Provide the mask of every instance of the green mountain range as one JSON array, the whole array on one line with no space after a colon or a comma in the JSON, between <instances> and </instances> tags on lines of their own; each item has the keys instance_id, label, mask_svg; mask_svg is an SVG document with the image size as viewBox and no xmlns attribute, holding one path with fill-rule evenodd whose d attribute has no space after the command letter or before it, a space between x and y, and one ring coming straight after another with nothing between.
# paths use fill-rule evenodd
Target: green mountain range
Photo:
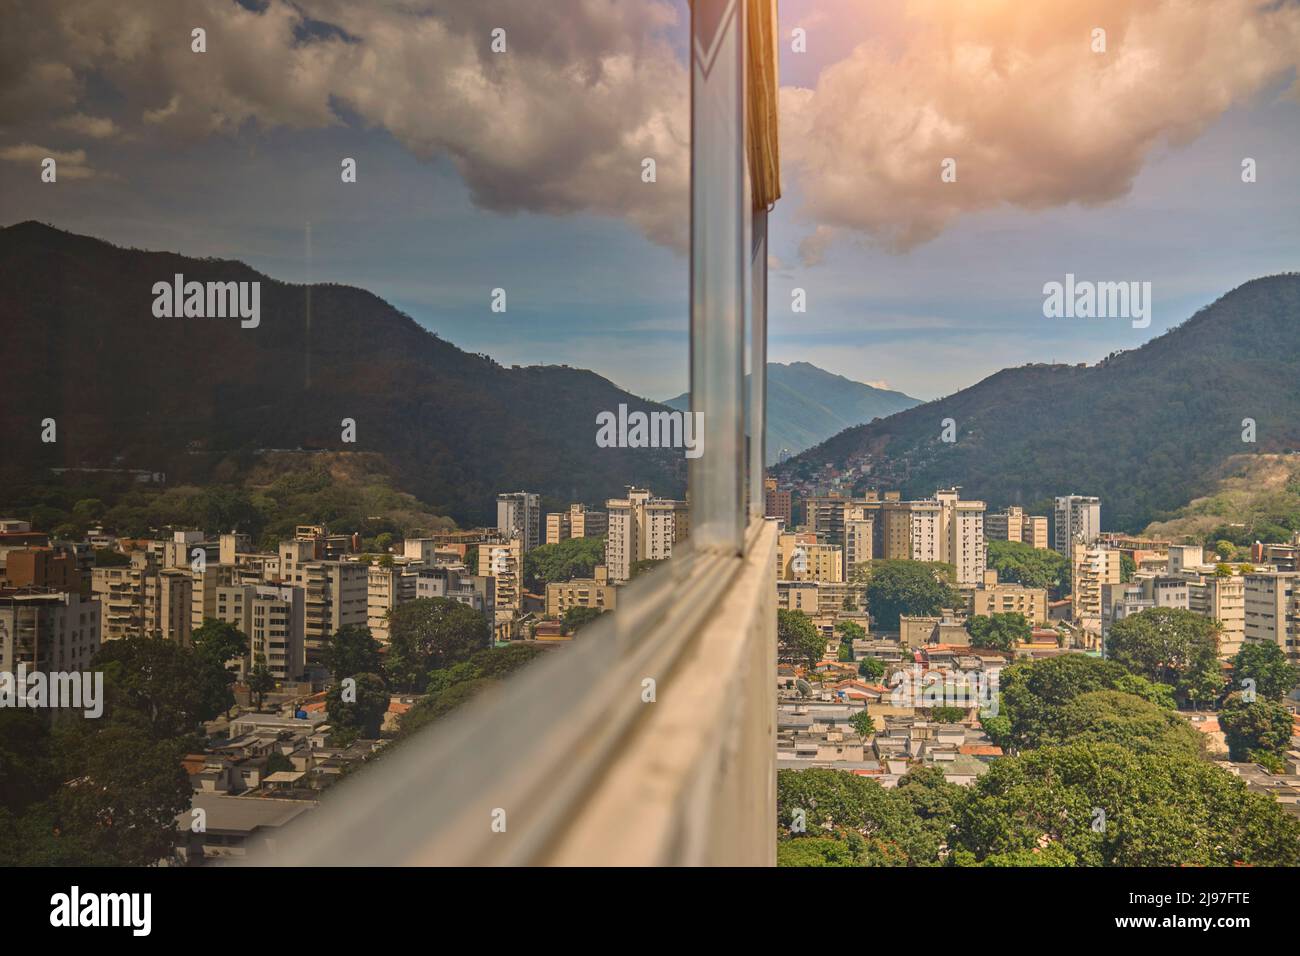
<instances>
[{"instance_id":1,"label":"green mountain range","mask_svg":"<svg viewBox=\"0 0 1300 956\"><path fill-rule=\"evenodd\" d=\"M1055 495L1074 493L1101 496L1104 527L1135 532L1214 489L1220 465L1233 454L1300 450L1300 274L1290 273L1248 281L1140 348L1113 354L1094 366L1033 365L1003 370L968 388L877 422L850 428L777 468L779 478L811 488L826 478L826 464L842 472L853 467L855 488L899 489L906 496L927 496L940 486L960 485L965 497L985 500L994 508L1014 503L1041 511ZM943 442L945 419L953 419L956 442ZM1246 441L1253 421L1254 443Z\"/></svg>"},{"instance_id":2,"label":"green mountain range","mask_svg":"<svg viewBox=\"0 0 1300 956\"><path fill-rule=\"evenodd\" d=\"M166 473L168 484L240 481L270 449L378 452L386 458L397 486L463 523L495 523L495 494L520 489L542 493L544 508L572 501L599 503L634 482L678 498L684 493L686 466L682 451L596 447L596 415L625 403L632 409L661 409L589 371L565 367L503 367L486 356L463 352L366 290L336 284L297 285L276 281L242 263L123 248L32 221L0 228L0 329L6 356L0 415L0 472L11 481L48 478L52 467L136 468ZM178 274L188 282L260 282L260 324L245 329L238 318L156 318L154 285ZM355 424L355 442L344 442L345 418ZM42 423L54 419L53 436Z\"/></svg>"},{"instance_id":3,"label":"green mountain range","mask_svg":"<svg viewBox=\"0 0 1300 956\"><path fill-rule=\"evenodd\" d=\"M767 460L770 465L809 448L847 428L918 405L918 400L899 392L867 385L824 370L807 362L768 363ZM670 407L685 410L689 407L689 392L664 402Z\"/></svg>"}]
</instances>

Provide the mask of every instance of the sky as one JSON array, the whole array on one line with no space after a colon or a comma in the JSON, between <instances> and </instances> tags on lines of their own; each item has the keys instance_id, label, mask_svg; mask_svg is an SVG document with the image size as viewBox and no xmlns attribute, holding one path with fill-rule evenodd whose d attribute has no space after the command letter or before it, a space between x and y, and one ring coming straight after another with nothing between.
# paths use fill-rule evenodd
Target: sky
<instances>
[{"instance_id":1,"label":"sky","mask_svg":"<svg viewBox=\"0 0 1300 956\"><path fill-rule=\"evenodd\" d=\"M35 219L124 245L240 259L280 280L345 282L369 289L458 346L508 363L588 366L638 395L666 399L687 384L688 10L684 0L390 0L144 0L0 0L0 225ZM1300 267L1300 4L1291 0L882 0L784 0L780 3L782 199L770 219L770 358L803 362L926 399L949 394L1005 367L1036 361L1091 362L1160 334L1247 279ZM1082 280L1151 282L1152 324L1140 330L1125 318L1044 318L1043 286L1070 273ZM58 160L58 183L40 182L40 160ZM357 160L357 182L340 182L342 158ZM656 158L657 182L641 182L641 160ZM507 312L490 310L495 287L507 289ZM206 53L192 51L192 28L205 28ZM793 289L805 290L807 312L790 310ZM956 181L941 181L943 160L955 160ZM1255 182L1242 182L1243 159L1254 159ZM496 28L505 30L505 52L490 49Z\"/></svg>"}]
</instances>

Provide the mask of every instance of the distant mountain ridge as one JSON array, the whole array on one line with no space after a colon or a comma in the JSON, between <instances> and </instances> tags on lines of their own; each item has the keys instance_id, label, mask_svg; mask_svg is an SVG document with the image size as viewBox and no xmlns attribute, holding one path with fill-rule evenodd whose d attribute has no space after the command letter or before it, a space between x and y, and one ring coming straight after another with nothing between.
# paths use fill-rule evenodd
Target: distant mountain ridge
<instances>
[{"instance_id":1,"label":"distant mountain ridge","mask_svg":"<svg viewBox=\"0 0 1300 956\"><path fill-rule=\"evenodd\" d=\"M495 523L495 494L520 489L542 493L546 508L572 500L598 504L634 481L665 495L683 495L686 469L681 450L597 448L596 415L625 403L632 409L659 409L590 371L554 366L504 368L487 357L463 352L366 290L334 284L311 285L309 322L307 287L277 281L240 262L127 249L32 221L0 228L0 331L5 343L5 396L0 405L0 471L47 476L54 466L135 467L167 472L170 483L236 479L254 465L259 449L295 448L381 452L389 462L399 486L464 523ZM260 325L242 329L239 318L156 318L152 312L154 284L179 274L199 282L260 282ZM342 443L343 419L355 421L356 443ZM57 441L42 442L42 421L56 421Z\"/></svg>"},{"instance_id":2,"label":"distant mountain ridge","mask_svg":"<svg viewBox=\"0 0 1300 956\"><path fill-rule=\"evenodd\" d=\"M1037 509L1049 506L1052 496L1073 493L1101 496L1104 528L1135 532L1214 488L1214 472L1230 455L1255 452L1284 453L1300 449L1300 274L1289 273L1247 281L1175 328L1135 349L1117 353L1091 367L1038 364L1006 369L952 395L843 432L775 469L783 481L817 484L827 463L842 471L854 468L853 486L900 490L909 496L928 496L937 486L961 485L965 497L986 500L992 508L1015 504ZM945 418L955 421L957 441L941 441ZM1253 424L1256 442L1245 442L1248 421Z\"/></svg>"},{"instance_id":3,"label":"distant mountain ridge","mask_svg":"<svg viewBox=\"0 0 1300 956\"><path fill-rule=\"evenodd\" d=\"M792 455L811 447L847 428L918 405L920 401L900 392L871 386L824 370L807 362L768 363L767 456L769 465L778 462L783 449ZM689 407L689 392L664 402L670 407L685 410Z\"/></svg>"}]
</instances>

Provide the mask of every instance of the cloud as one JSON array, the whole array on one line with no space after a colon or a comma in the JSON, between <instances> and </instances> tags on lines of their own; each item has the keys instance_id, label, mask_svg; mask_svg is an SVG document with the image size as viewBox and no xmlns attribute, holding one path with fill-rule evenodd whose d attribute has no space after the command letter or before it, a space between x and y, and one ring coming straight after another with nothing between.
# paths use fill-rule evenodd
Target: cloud
<instances>
[{"instance_id":1,"label":"cloud","mask_svg":"<svg viewBox=\"0 0 1300 956\"><path fill-rule=\"evenodd\" d=\"M84 150L59 151L29 143L0 148L0 160L31 165L34 171L33 176L38 176L43 161L47 158L55 160L58 178L71 180L92 178L97 174L87 163L87 158Z\"/></svg>"},{"instance_id":2,"label":"cloud","mask_svg":"<svg viewBox=\"0 0 1300 956\"><path fill-rule=\"evenodd\" d=\"M857 46L848 57L824 69L813 88L781 89L782 159L799 181L803 202L799 214L816 228L799 248L806 265L820 261L836 230L848 231L897 253L933 239L960 216L1005 205L1032 210L1074 203L1093 206L1125 196L1150 153L1159 145L1188 143L1231 106L1286 77L1300 62L1300 6L1244 0L1059 0L1047 4L1018 0L908 0L900 35ZM940 164L946 158L956 159L957 182L941 183ZM1091 50L1093 28L1106 30L1106 53Z\"/></svg>"},{"instance_id":3,"label":"cloud","mask_svg":"<svg viewBox=\"0 0 1300 956\"><path fill-rule=\"evenodd\" d=\"M118 135L120 131L112 119L107 117L94 117L80 112L63 118L52 124L59 129L70 131L94 139L110 139Z\"/></svg>"},{"instance_id":4,"label":"cloud","mask_svg":"<svg viewBox=\"0 0 1300 956\"><path fill-rule=\"evenodd\" d=\"M457 166L478 205L501 212L590 213L626 219L656 242L684 249L688 234L689 162L688 74L666 38L678 15L671 3L588 0L521 4L507 0L405 0L384 5L327 0L271 0L263 5L172 0L165 4L124 5L114 0L48 0L36 16L22 0L0 0L0 17L8 27L0 41L0 126L47 125L93 134L110 129L80 112L92 81L107 83L128 106L106 122L182 141L274 128L311 129L352 123L383 129L420 158L446 157ZM641 182L641 160L656 159L657 183ZM191 51L191 29L205 28L207 53ZM491 52L492 29L506 30L506 53Z\"/></svg>"}]
</instances>

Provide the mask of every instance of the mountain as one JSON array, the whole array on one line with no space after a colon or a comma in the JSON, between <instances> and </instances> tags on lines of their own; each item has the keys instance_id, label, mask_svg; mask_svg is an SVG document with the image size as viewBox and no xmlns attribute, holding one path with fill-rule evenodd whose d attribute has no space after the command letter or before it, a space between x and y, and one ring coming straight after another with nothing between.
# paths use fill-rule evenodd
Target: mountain
<instances>
[{"instance_id":1,"label":"mountain","mask_svg":"<svg viewBox=\"0 0 1300 956\"><path fill-rule=\"evenodd\" d=\"M938 486L961 485L966 497L986 500L992 508L1015 503L1041 511L1056 494L1100 495L1105 528L1135 532L1213 488L1218 465L1233 454L1258 452L1285 453L1300 448L1300 273L1254 279L1236 288L1177 327L1136 349L1115 353L1092 367L1036 364L1001 371L971 387L875 423L850 428L776 469L783 480L811 489L825 480L824 465L855 470L854 487L902 490L905 496L929 496ZM956 442L941 441L945 418L955 420ZM1246 418L1255 421L1256 443L1243 442Z\"/></svg>"},{"instance_id":2,"label":"mountain","mask_svg":"<svg viewBox=\"0 0 1300 956\"><path fill-rule=\"evenodd\" d=\"M668 495L683 494L686 469L682 451L596 447L596 415L626 402L631 408L658 409L589 371L557 366L504 368L486 356L462 352L366 290L337 284L295 285L274 280L239 262L121 248L32 221L0 229L0 333L5 343L4 397L0 404L0 469L47 477L51 466L139 468L166 472L170 483L230 480L251 470L263 449L313 449L379 452L389 462L398 486L464 523L495 523L495 494L520 489L540 492L546 508L571 500L598 503L634 482ZM198 282L260 282L260 326L242 329L239 318L156 318L152 288L179 273ZM42 442L42 421L55 419L55 443ZM355 420L355 444L343 443L343 419Z\"/></svg>"},{"instance_id":3,"label":"mountain","mask_svg":"<svg viewBox=\"0 0 1300 956\"><path fill-rule=\"evenodd\" d=\"M797 362L789 364L768 363L767 456L769 465L778 461L783 450L795 454L813 446L846 428L920 404L918 400L899 392L874 387L826 371L807 362ZM689 392L664 402L670 407L685 410L689 407Z\"/></svg>"}]
</instances>

